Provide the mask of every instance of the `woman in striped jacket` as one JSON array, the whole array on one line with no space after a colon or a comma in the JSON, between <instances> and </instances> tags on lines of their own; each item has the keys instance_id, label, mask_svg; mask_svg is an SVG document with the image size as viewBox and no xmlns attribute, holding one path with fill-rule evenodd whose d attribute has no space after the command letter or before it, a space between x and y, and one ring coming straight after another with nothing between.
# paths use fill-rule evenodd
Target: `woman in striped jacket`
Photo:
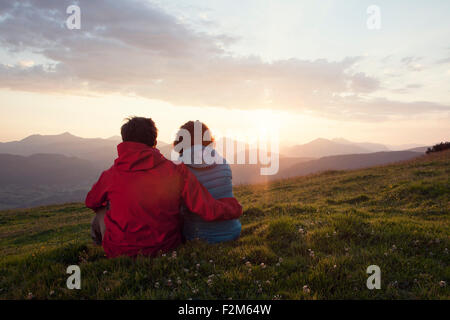
<instances>
[{"instance_id":1,"label":"woman in striped jacket","mask_svg":"<svg viewBox=\"0 0 450 320\"><path fill-rule=\"evenodd\" d=\"M208 127L204 124L198 121L190 121L181 126L174 143L174 149L179 152L180 158L201 183L215 199L233 197L232 184L232 173L229 164L212 148L213 144L213 139ZM186 240L200 239L212 243L217 243L236 239L240 236L241 226L239 219L209 222L190 212L186 208L182 208L182 212L184 219L183 234ZM203 155L207 153L216 160L214 161L208 161ZM202 137L195 137L196 132Z\"/></svg>"}]
</instances>

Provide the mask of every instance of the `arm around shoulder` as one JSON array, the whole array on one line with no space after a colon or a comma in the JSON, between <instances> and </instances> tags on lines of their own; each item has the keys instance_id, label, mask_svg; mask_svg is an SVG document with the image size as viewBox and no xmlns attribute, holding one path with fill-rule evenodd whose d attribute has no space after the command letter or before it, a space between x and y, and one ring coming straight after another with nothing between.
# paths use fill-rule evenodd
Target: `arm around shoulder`
<instances>
[{"instance_id":1,"label":"arm around shoulder","mask_svg":"<svg viewBox=\"0 0 450 320\"><path fill-rule=\"evenodd\" d=\"M204 220L208 221L227 220L239 218L242 214L242 207L235 198L224 198L215 200L207 190L197 179L184 164L177 165L177 169L180 173L183 179L181 195L187 208L192 212L201 216Z\"/></svg>"}]
</instances>

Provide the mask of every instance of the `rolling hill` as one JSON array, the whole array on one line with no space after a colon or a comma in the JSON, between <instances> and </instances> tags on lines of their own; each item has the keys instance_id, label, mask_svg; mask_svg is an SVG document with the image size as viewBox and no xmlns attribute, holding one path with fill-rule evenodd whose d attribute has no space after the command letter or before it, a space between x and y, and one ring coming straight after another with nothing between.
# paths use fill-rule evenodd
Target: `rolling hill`
<instances>
[{"instance_id":1,"label":"rolling hill","mask_svg":"<svg viewBox=\"0 0 450 320\"><path fill-rule=\"evenodd\" d=\"M94 166L91 162L82 159L56 154L36 154L29 156L22 156L6 154L0 154L0 209L29 207L38 205L64 203L70 201L80 201L84 199L86 193L98 177L100 172L98 167Z\"/></svg>"},{"instance_id":2,"label":"rolling hill","mask_svg":"<svg viewBox=\"0 0 450 320\"><path fill-rule=\"evenodd\" d=\"M410 149L416 148L417 151L424 149L426 150L426 147L415 144L395 146L387 146L382 144L366 142L354 142L341 138L336 138L331 140L322 138L319 138L305 144L282 148L281 153L282 153L288 156L299 157L306 157L319 158L334 155L354 154L367 153L372 153L386 151L404 151Z\"/></svg>"},{"instance_id":3,"label":"rolling hill","mask_svg":"<svg viewBox=\"0 0 450 320\"><path fill-rule=\"evenodd\" d=\"M95 180L98 175L98 171L92 163L86 160L57 154L34 154L30 156L22 156L6 154L0 154L0 186L8 185L29 186L50 185L48 186L57 185L62 186L91 185Z\"/></svg>"},{"instance_id":4,"label":"rolling hill","mask_svg":"<svg viewBox=\"0 0 450 320\"><path fill-rule=\"evenodd\" d=\"M140 257L134 260L129 258L105 259L102 249L92 245L89 236L89 224L93 214L80 203L29 209L0 211L0 299L257 299L450 299L450 256L448 250L450 246L450 151L421 156L416 159L391 165L351 171L335 171L276 181L268 184L251 185L235 187L234 193L244 207L242 235L237 241L216 245L208 245L199 241L190 242L171 253L152 258ZM66 267L74 264L80 266L82 274L82 290L67 290L66 285ZM382 271L381 290L368 290L366 268L373 264L378 265Z\"/></svg>"},{"instance_id":5,"label":"rolling hill","mask_svg":"<svg viewBox=\"0 0 450 320\"><path fill-rule=\"evenodd\" d=\"M390 149L386 146L382 144L367 142L354 142L347 140L343 138L335 138L331 141L338 143L348 145L354 145L362 148L369 151L369 152L390 151Z\"/></svg>"},{"instance_id":6,"label":"rolling hill","mask_svg":"<svg viewBox=\"0 0 450 320\"><path fill-rule=\"evenodd\" d=\"M321 138L318 138L308 143L285 148L280 151L288 156L299 157L307 157L318 158L331 155L348 154L363 153L367 153L371 152L370 150L358 145L347 142L343 143Z\"/></svg>"},{"instance_id":7,"label":"rolling hill","mask_svg":"<svg viewBox=\"0 0 450 320\"><path fill-rule=\"evenodd\" d=\"M393 151L389 152L381 152L358 154L352 154L328 156L313 160L297 163L286 169L280 171L276 178L285 178L299 176L330 170L350 170L392 163L411 159L419 156L421 153L410 151Z\"/></svg>"}]
</instances>

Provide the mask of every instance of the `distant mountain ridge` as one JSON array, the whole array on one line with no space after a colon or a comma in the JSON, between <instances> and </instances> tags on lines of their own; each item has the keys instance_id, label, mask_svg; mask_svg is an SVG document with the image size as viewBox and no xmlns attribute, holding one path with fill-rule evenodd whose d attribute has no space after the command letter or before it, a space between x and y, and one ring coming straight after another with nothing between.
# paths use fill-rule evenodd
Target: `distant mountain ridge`
<instances>
[{"instance_id":1,"label":"distant mountain ridge","mask_svg":"<svg viewBox=\"0 0 450 320\"><path fill-rule=\"evenodd\" d=\"M362 148L371 152L388 151L392 151L385 145L377 143L365 142L354 142L347 140L343 138L335 138L331 140L337 143L349 145L354 145Z\"/></svg>"},{"instance_id":2,"label":"distant mountain ridge","mask_svg":"<svg viewBox=\"0 0 450 320\"><path fill-rule=\"evenodd\" d=\"M42 154L46 153L53 154L59 154L71 157L75 157L91 161L94 166L100 169L106 169L112 165L117 156L117 145L123 140L118 136L114 136L106 139L98 138L85 138L77 137L67 132L59 135L32 135L19 141L0 143L0 153L28 156L35 154ZM165 152L169 145L161 141L161 152Z\"/></svg>"},{"instance_id":3,"label":"distant mountain ridge","mask_svg":"<svg viewBox=\"0 0 450 320\"><path fill-rule=\"evenodd\" d=\"M276 178L285 178L310 174L330 170L351 170L365 168L379 165L383 165L412 159L424 153L409 151L384 151L381 152L358 154L338 155L322 157L322 158L296 164L279 172Z\"/></svg>"},{"instance_id":4,"label":"distant mountain ridge","mask_svg":"<svg viewBox=\"0 0 450 320\"><path fill-rule=\"evenodd\" d=\"M371 151L358 145L351 143L346 143L338 142L322 138L318 138L308 143L303 144L285 148L282 149L282 153L286 154L287 156L298 157L308 157L319 158L325 156L341 154L368 153Z\"/></svg>"},{"instance_id":5,"label":"distant mountain ridge","mask_svg":"<svg viewBox=\"0 0 450 320\"><path fill-rule=\"evenodd\" d=\"M38 153L43 153L62 154L68 156L73 156L90 160L97 161L101 160L109 162L117 156L116 146L121 142L121 136L113 136L106 139L98 138L82 138L66 132L58 135L43 135L35 134L18 141L4 142L0 144L0 153L5 153L26 156ZM369 153L373 152L397 150L402 147L406 150L414 148L425 148L426 146L415 144L400 146L387 146L379 143L363 142L353 142L343 138L335 138L331 140L322 138L318 138L314 140L304 144L281 148L280 154L287 157L318 158L325 156L345 154ZM158 148L166 157L170 157L171 144L160 141L158 141Z\"/></svg>"},{"instance_id":6,"label":"distant mountain ridge","mask_svg":"<svg viewBox=\"0 0 450 320\"><path fill-rule=\"evenodd\" d=\"M26 207L71 201L83 201L87 191L99 176L99 169L88 160L56 154L36 154L29 156L25 156L6 154L0 154L0 209Z\"/></svg>"},{"instance_id":7,"label":"distant mountain ridge","mask_svg":"<svg viewBox=\"0 0 450 320\"><path fill-rule=\"evenodd\" d=\"M19 141L0 143L0 209L52 204L70 201L83 201L86 193L102 171L110 167L117 156L117 146L121 141L121 137L115 136L106 139L96 138L85 139L66 132L59 135L33 135ZM355 169L410 159L424 152L424 147L402 152L389 152L385 146L366 142L356 143L340 138L329 140L320 138L305 144L281 149L279 156L279 173L272 176L261 176L260 169L266 166L259 164L231 164L234 184L250 184L266 182L276 179L303 175L328 170L338 170ZM163 155L169 159L172 145L158 141L158 147ZM246 160L255 146L245 144ZM375 153L370 150L384 150ZM237 159L237 149L234 157Z\"/></svg>"},{"instance_id":8,"label":"distant mountain ridge","mask_svg":"<svg viewBox=\"0 0 450 320\"><path fill-rule=\"evenodd\" d=\"M354 142L341 138L328 139L318 138L305 144L282 148L281 153L287 156L294 157L308 157L319 158L327 156L349 154L359 154L386 151L402 151L414 148L418 149L427 147L425 146L414 144L399 146L387 146L379 143L363 142Z\"/></svg>"},{"instance_id":9,"label":"distant mountain ridge","mask_svg":"<svg viewBox=\"0 0 450 320\"><path fill-rule=\"evenodd\" d=\"M29 156L23 156L7 154L0 154L0 186L11 184L14 185L33 186L38 185L49 185L68 186L79 185L86 186L93 183L98 171L92 163L86 160L74 157L69 157L58 154L36 154Z\"/></svg>"}]
</instances>

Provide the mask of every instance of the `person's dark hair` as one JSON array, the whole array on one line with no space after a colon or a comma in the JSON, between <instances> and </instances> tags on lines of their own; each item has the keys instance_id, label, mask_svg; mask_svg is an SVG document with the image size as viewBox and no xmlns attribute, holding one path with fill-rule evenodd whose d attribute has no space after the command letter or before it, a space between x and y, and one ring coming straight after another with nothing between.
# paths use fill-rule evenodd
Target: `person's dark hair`
<instances>
[{"instance_id":1,"label":"person's dark hair","mask_svg":"<svg viewBox=\"0 0 450 320\"><path fill-rule=\"evenodd\" d=\"M180 131L182 129L187 130L190 134L191 139L190 144L192 147L195 143L194 134L195 122L201 123L202 131L202 135L201 139L202 143L203 146L207 146L214 142L214 138L212 136L211 132L207 126L203 123L197 120L194 122L195 121L189 121L184 124L180 127ZM174 147L180 143L183 142L183 138L178 132L176 135L175 142L174 140L173 145ZM205 133L207 131L209 131L209 135L210 139L204 139ZM180 152L182 155L182 150Z\"/></svg>"},{"instance_id":2,"label":"person's dark hair","mask_svg":"<svg viewBox=\"0 0 450 320\"><path fill-rule=\"evenodd\" d=\"M136 142L145 144L151 147L155 147L157 142L157 129L154 122L151 118L137 117L131 117L126 119L127 121L121 128L122 141L127 142Z\"/></svg>"}]
</instances>

